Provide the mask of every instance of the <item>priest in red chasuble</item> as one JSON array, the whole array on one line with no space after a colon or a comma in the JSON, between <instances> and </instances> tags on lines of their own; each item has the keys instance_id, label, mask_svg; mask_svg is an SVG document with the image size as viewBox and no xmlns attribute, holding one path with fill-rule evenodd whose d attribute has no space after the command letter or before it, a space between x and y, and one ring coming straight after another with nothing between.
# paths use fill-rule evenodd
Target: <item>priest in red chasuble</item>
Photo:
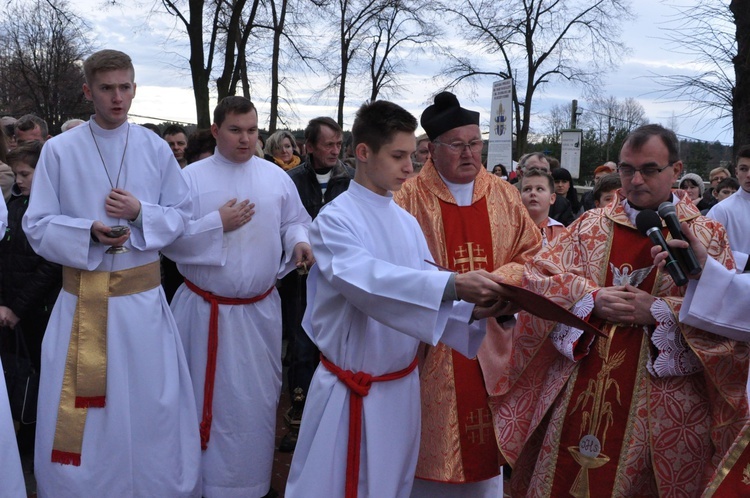
<instances>
[{"instance_id":1,"label":"priest in red chasuble","mask_svg":"<svg viewBox=\"0 0 750 498\"><path fill-rule=\"evenodd\" d=\"M512 496L547 497L671 496L700 497L715 469L748 418L746 387L748 364L748 345L677 322L686 287L676 287L670 276L654 267L650 253L652 242L634 228L635 216L644 209L656 210L662 202L673 202L679 219L688 223L712 257L731 270L735 266L723 226L700 215L684 192L670 189L682 171L675 133L658 125L645 125L629 134L622 149L618 170L623 184L616 201L604 208L588 211L525 266L524 286L551 299L599 327L607 337L595 336L522 313L514 333L509 382L487 387L499 394L490 398L499 442L513 466ZM661 229L666 240L670 238L666 228Z\"/></svg>"},{"instance_id":2,"label":"priest in red chasuble","mask_svg":"<svg viewBox=\"0 0 750 498\"><path fill-rule=\"evenodd\" d=\"M419 175L408 180L399 192L394 193L394 200L418 219L436 263L459 273L480 269L495 272L512 284L520 284L523 266L541 247L541 233L528 215L515 188L487 171L480 162L483 145L479 125L479 113L461 107L456 97L447 91L435 96L435 103L427 108L421 116L421 124L430 139L429 147L431 158L425 164ZM447 496L496 497L501 488L500 469L505 460L497 446L484 381L494 383L505 374L510 347L502 339L510 340L510 327L489 319L486 336L477 359L467 359L442 344L427 348L421 370L422 421L420 450L413 496Z\"/></svg>"}]
</instances>

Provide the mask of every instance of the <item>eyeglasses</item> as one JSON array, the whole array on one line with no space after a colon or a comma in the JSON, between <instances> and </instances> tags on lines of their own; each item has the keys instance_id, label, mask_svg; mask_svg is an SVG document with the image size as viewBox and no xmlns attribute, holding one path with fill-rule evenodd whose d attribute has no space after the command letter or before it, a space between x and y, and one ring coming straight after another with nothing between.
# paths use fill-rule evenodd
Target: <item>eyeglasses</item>
<instances>
[{"instance_id":1,"label":"eyeglasses","mask_svg":"<svg viewBox=\"0 0 750 498\"><path fill-rule=\"evenodd\" d=\"M666 169L670 167L675 163L670 163L664 167L652 166L647 166L640 169L637 169L632 166L628 165L622 165L618 166L618 173L624 178L633 178L636 172L640 173L643 178L651 178L655 177Z\"/></svg>"},{"instance_id":2,"label":"eyeglasses","mask_svg":"<svg viewBox=\"0 0 750 498\"><path fill-rule=\"evenodd\" d=\"M456 153L462 153L467 147L473 155L482 151L484 145L483 140L479 139L480 140L473 140L468 143L458 141L449 143L442 142L435 140L433 143L446 146L451 152Z\"/></svg>"}]
</instances>

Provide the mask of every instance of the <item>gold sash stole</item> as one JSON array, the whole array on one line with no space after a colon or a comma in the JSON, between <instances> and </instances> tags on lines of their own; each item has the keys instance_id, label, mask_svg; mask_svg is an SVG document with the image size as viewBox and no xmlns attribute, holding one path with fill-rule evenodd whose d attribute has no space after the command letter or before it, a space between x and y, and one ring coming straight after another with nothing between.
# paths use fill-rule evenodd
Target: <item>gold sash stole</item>
<instances>
[{"instance_id":1,"label":"gold sash stole","mask_svg":"<svg viewBox=\"0 0 750 498\"><path fill-rule=\"evenodd\" d=\"M159 261L141 266L113 272L88 271L67 267L63 267L63 290L78 296L66 360L52 452L52 461L65 464L80 465L83 434L88 407L97 408L105 406L107 366L107 322L109 297L125 296L140 293L155 288L161 284Z\"/></svg>"}]
</instances>

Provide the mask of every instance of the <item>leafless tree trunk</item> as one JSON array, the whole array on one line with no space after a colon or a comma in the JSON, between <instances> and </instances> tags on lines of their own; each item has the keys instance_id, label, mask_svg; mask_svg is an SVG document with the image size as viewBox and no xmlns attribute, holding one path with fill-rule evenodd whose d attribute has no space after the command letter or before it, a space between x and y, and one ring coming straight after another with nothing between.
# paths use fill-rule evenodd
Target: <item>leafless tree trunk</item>
<instances>
[{"instance_id":1,"label":"leafless tree trunk","mask_svg":"<svg viewBox=\"0 0 750 498\"><path fill-rule=\"evenodd\" d=\"M333 4L338 25L338 37L329 46L329 52L336 48L339 55L338 66L334 69L330 69L332 78L324 91L334 90L337 94L337 122L343 127L343 117L347 88L347 79L353 63L361 51L368 32L377 21L378 17L388 6L389 2L398 0L336 0Z\"/></svg>"},{"instance_id":2,"label":"leafless tree trunk","mask_svg":"<svg viewBox=\"0 0 750 498\"><path fill-rule=\"evenodd\" d=\"M742 145L750 143L750 11L746 1L732 0L730 4L730 9L734 15L735 33L737 48L736 54L733 59L735 75L735 85L732 97L733 134L735 150Z\"/></svg>"},{"instance_id":3,"label":"leafless tree trunk","mask_svg":"<svg viewBox=\"0 0 750 498\"><path fill-rule=\"evenodd\" d=\"M397 93L400 87L398 83L399 75L404 72L405 59L402 54L399 58L398 50L410 51L412 56L416 57L421 51L421 46L431 43L438 33L434 24L429 24L424 12L423 3L413 3L406 1L398 1L391 4L381 12L370 31L369 42L366 52L368 60L368 70L370 77L370 101L375 101L381 93Z\"/></svg>"},{"instance_id":4,"label":"leafless tree trunk","mask_svg":"<svg viewBox=\"0 0 750 498\"><path fill-rule=\"evenodd\" d=\"M245 57L246 46L254 24L255 17L261 0L254 0L247 19L242 18L247 4L247 0L237 0L227 1L213 0L207 3L203 0L186 0L188 15L184 14L185 1L179 0L161 0L162 5L168 13L176 17L184 26L189 41L190 51L189 63L193 86L198 124L198 128L208 128L211 123L211 115L209 107L210 86L215 56L223 56L221 72L216 81L216 88L219 99L229 95L235 95L238 82L243 81L243 94L249 97L250 91L247 76L247 65ZM205 14L210 14L210 23L206 23ZM209 40L204 40L204 34L208 30Z\"/></svg>"}]
</instances>

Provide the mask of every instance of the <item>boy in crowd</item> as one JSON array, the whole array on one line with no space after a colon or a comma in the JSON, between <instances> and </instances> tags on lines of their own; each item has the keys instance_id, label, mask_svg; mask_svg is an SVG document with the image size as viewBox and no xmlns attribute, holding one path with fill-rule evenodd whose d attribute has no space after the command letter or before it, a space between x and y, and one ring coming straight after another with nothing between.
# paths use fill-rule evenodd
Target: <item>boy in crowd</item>
<instances>
[{"instance_id":1,"label":"boy in crowd","mask_svg":"<svg viewBox=\"0 0 750 498\"><path fill-rule=\"evenodd\" d=\"M0 243L0 326L21 331L31 364L39 371L43 336L62 283L62 270L60 265L45 260L33 251L22 228L22 219L27 209L35 170L43 145L41 141L25 141L8 154L8 162L15 175L15 184L12 197L8 204L8 226ZM36 414L26 410L22 418L17 437L20 454L29 465L33 456L36 425ZM8 354L19 346L14 339L14 334L10 333L0 338L0 343Z\"/></svg>"},{"instance_id":2,"label":"boy in crowd","mask_svg":"<svg viewBox=\"0 0 750 498\"><path fill-rule=\"evenodd\" d=\"M521 195L522 201L532 219L540 229L543 237L542 243L544 247L560 233L565 228L563 224L549 217L549 213L550 207L554 204L556 196L554 189L555 185L553 177L544 170L536 169L530 169L521 179Z\"/></svg>"},{"instance_id":3,"label":"boy in crowd","mask_svg":"<svg viewBox=\"0 0 750 498\"><path fill-rule=\"evenodd\" d=\"M732 177L721 180L717 185L715 191L715 199L719 202L727 198L739 190L740 186L738 180Z\"/></svg>"},{"instance_id":4,"label":"boy in crowd","mask_svg":"<svg viewBox=\"0 0 750 498\"><path fill-rule=\"evenodd\" d=\"M596 208L602 208L608 205L616 196L616 191L621 188L621 182L619 174L614 173L603 176L594 187L593 192L594 203Z\"/></svg>"},{"instance_id":5,"label":"boy in crowd","mask_svg":"<svg viewBox=\"0 0 750 498\"><path fill-rule=\"evenodd\" d=\"M415 150L416 119L401 107L383 100L361 106L352 128L357 165L356 174L348 190L329 203L310 226L310 238L317 261L308 278L308 305L302 325L321 352L321 362L313 377L286 490L287 497L371 496L408 497L412 489L420 435L420 388L416 354L420 341L433 345L441 340L468 356L474 356L484 335L485 320L468 322L493 315L508 314L510 306L500 301L505 291L487 271L475 271L458 275L434 270L425 260L432 259L417 221L394 203L391 192L399 190L413 168L411 158Z\"/></svg>"}]
</instances>

